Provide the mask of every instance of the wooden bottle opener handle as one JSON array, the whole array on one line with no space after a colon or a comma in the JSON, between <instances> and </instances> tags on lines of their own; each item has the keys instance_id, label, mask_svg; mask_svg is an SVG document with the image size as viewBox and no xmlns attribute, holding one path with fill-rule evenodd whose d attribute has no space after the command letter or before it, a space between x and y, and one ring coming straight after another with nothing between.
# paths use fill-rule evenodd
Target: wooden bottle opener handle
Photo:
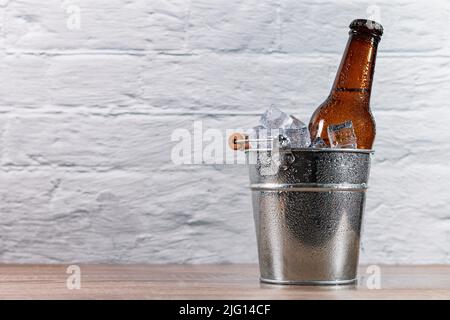
<instances>
[{"instance_id":1,"label":"wooden bottle opener handle","mask_svg":"<svg viewBox=\"0 0 450 320\"><path fill-rule=\"evenodd\" d=\"M247 150L250 148L248 140L248 135L236 132L230 135L228 141L229 147L233 150L238 150L240 151Z\"/></svg>"}]
</instances>

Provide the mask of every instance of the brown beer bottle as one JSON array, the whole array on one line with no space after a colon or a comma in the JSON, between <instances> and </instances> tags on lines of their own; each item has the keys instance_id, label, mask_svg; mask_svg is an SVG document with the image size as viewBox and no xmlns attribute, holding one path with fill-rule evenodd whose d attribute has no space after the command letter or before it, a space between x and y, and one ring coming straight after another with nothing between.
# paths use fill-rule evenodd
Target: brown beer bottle
<instances>
[{"instance_id":1,"label":"brown beer bottle","mask_svg":"<svg viewBox=\"0 0 450 320\"><path fill-rule=\"evenodd\" d=\"M349 39L333 86L330 95L316 110L312 116L309 126L312 140L322 138L326 145L330 145L328 131L332 128L346 128L353 126L357 149L371 149L375 138L375 123L369 105L378 43L383 33L383 27L378 23L370 20L356 19L350 25Z\"/></svg>"}]
</instances>

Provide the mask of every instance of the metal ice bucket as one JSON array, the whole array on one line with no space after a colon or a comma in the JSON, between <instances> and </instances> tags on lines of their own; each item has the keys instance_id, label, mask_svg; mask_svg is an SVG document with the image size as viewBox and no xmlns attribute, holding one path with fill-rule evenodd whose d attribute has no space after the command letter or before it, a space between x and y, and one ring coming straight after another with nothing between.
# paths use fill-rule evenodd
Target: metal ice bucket
<instances>
[{"instance_id":1,"label":"metal ice bucket","mask_svg":"<svg viewBox=\"0 0 450 320\"><path fill-rule=\"evenodd\" d=\"M346 149L296 149L278 150L276 158L271 150L249 149L247 153L249 164L254 216L257 238L261 281L280 284L348 284L356 281L362 223L372 150Z\"/></svg>"}]
</instances>

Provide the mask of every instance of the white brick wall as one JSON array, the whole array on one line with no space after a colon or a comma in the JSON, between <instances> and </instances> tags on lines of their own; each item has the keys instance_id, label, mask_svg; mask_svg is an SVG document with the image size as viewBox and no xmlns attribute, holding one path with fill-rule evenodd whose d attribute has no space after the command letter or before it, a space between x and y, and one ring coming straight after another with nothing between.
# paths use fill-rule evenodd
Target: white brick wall
<instances>
[{"instance_id":1,"label":"white brick wall","mask_svg":"<svg viewBox=\"0 0 450 320\"><path fill-rule=\"evenodd\" d=\"M253 127L262 111L272 103L308 122L311 113L328 93L347 39L347 27L352 19L367 16L378 9L385 29L377 64L372 104L378 130L365 222L363 263L450 263L450 202L449 197L450 121L450 2L445 0L401 1L195 0L53 0L42 3L30 0L0 1L1 32L0 37L0 262L245 262L256 262L256 248L246 167L240 166L173 165L170 160L171 134L177 128L192 128L193 121L203 121L203 129ZM81 7L81 30L71 30L66 27L68 4Z\"/></svg>"}]
</instances>

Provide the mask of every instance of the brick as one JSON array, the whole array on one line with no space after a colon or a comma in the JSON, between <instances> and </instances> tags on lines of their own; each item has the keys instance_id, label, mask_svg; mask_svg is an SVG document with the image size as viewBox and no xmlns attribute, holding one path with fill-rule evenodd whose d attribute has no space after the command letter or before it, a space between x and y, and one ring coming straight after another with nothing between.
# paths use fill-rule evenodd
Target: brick
<instances>
[{"instance_id":1,"label":"brick","mask_svg":"<svg viewBox=\"0 0 450 320\"><path fill-rule=\"evenodd\" d=\"M279 23L277 15L277 2L266 0L262 1L254 0L241 1L237 0L224 0L211 2L206 0L192 2L190 12L188 33L189 41L189 49L194 50L205 50L229 52L239 51L262 52L269 52L278 50L279 41L278 37Z\"/></svg>"},{"instance_id":2,"label":"brick","mask_svg":"<svg viewBox=\"0 0 450 320\"><path fill-rule=\"evenodd\" d=\"M37 172L0 172L0 189L4 195L0 207L4 215L0 229L2 233L2 244L9 249L0 253L3 262L19 261L48 263L73 261L82 262L145 262L150 260L154 262L230 262L238 259L249 262L254 261L256 254L249 195L245 190L246 185L222 185L223 181L239 177L240 173L234 170L218 171L212 167L200 168L194 171L181 171L176 175L154 172L139 173L113 170L108 172L98 173L69 172L57 170L41 170ZM239 247L240 242L249 244L254 249L249 252L246 246L227 254L227 247ZM232 200L234 205L222 214L214 214ZM234 195L234 190L241 190L238 195Z\"/></svg>"},{"instance_id":3,"label":"brick","mask_svg":"<svg viewBox=\"0 0 450 320\"><path fill-rule=\"evenodd\" d=\"M3 164L11 166L54 167L79 167L83 170L106 170L116 168L125 168L137 170L170 170L176 165L171 161L171 148L178 144L178 140L171 141L172 135L176 129L184 129L193 134L193 121L199 121L203 122L203 132L209 129L220 129L223 134L223 150L227 149L226 130L247 129L256 125L258 118L253 116L208 116L194 115L189 117L171 116L148 116L144 117L128 115L118 117L98 116L86 117L82 115L52 115L48 116L29 116L15 117L7 121L7 128L3 134ZM211 143L207 141L203 142L204 148ZM192 153L194 148L192 144Z\"/></svg>"},{"instance_id":4,"label":"brick","mask_svg":"<svg viewBox=\"0 0 450 320\"><path fill-rule=\"evenodd\" d=\"M187 1L178 0L166 1L153 1L149 2L141 0L126 1L118 0L105 0L89 1L85 0L61 2L56 0L48 1L45 6L29 0L13 1L8 5L5 15L5 25L6 43L8 50L98 50L143 51L149 49L178 49L183 48L186 5ZM72 23L75 11L70 11L71 6L79 6L80 18L79 28Z\"/></svg>"},{"instance_id":5,"label":"brick","mask_svg":"<svg viewBox=\"0 0 450 320\"><path fill-rule=\"evenodd\" d=\"M308 54L320 52L342 54L348 37L347 33L350 22L357 18L372 18L378 11L380 20L385 30L380 46L381 52L399 53L404 52L419 52L442 51L448 54L450 49L448 43L449 37L446 24L450 4L444 0L418 1L413 3L409 1L389 1L385 0L376 2L370 1L357 1L353 0L339 1L301 2L293 0L283 0L281 5L282 27L282 42L281 47L284 52L300 54Z\"/></svg>"}]
</instances>

